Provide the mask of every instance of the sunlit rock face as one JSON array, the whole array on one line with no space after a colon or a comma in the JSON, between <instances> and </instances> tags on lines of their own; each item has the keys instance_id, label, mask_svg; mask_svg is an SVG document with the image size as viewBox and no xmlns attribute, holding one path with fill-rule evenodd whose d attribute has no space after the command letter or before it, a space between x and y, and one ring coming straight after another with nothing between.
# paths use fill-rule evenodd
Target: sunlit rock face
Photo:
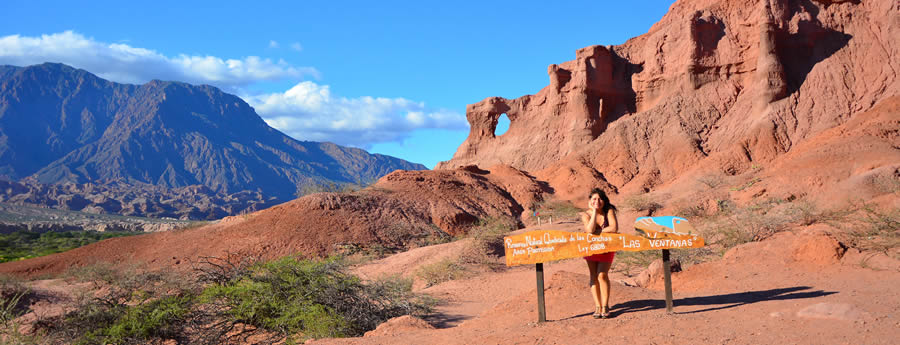
<instances>
[{"instance_id":1,"label":"sunlit rock face","mask_svg":"<svg viewBox=\"0 0 900 345\"><path fill-rule=\"evenodd\" d=\"M527 171L558 170L560 165L584 168L617 188L645 190L671 181L684 172L701 166L729 174L740 173L789 152L793 147L872 108L878 102L898 94L900 20L897 1L805 1L767 0L757 1L678 1L647 33L616 46L592 46L576 50L574 60L548 66L549 84L536 94L513 99L491 97L466 107L471 132L451 160L438 164L438 170L467 165L490 166L501 163ZM493 135L499 115L506 114L511 122L509 130L501 136Z\"/></svg>"}]
</instances>

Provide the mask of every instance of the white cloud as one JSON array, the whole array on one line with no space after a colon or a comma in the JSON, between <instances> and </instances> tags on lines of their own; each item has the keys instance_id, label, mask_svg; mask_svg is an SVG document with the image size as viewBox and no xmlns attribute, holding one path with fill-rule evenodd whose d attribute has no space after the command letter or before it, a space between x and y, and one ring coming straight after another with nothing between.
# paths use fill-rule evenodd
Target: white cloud
<instances>
[{"instance_id":1,"label":"white cloud","mask_svg":"<svg viewBox=\"0 0 900 345\"><path fill-rule=\"evenodd\" d=\"M285 80L299 80L306 76L318 77L319 72L311 67L295 67L282 60L275 61L254 56L237 59L225 59L213 56L180 55L170 57L150 49L135 47L126 44L100 42L72 31L32 37L15 35L0 37L0 64L6 64L22 66L51 62L59 62L87 70L109 80L125 83L143 83L153 79L174 80L197 84L210 84L232 91L260 81Z\"/></svg>"},{"instance_id":2,"label":"white cloud","mask_svg":"<svg viewBox=\"0 0 900 345\"><path fill-rule=\"evenodd\" d=\"M329 86L306 81L299 83L285 92L251 96L243 96L270 125L299 140L327 141L345 145L367 148L375 143L402 141L412 130L429 128L440 129L468 129L468 124L463 115L447 110L432 110L427 108L423 102L417 102L402 98L361 97L357 98L336 97L331 94Z\"/></svg>"},{"instance_id":3,"label":"white cloud","mask_svg":"<svg viewBox=\"0 0 900 345\"><path fill-rule=\"evenodd\" d=\"M279 46L278 42L274 40L270 40L269 43L269 48L278 48Z\"/></svg>"},{"instance_id":4,"label":"white cloud","mask_svg":"<svg viewBox=\"0 0 900 345\"><path fill-rule=\"evenodd\" d=\"M109 80L125 83L143 83L153 79L172 80L196 84L210 84L238 94L255 108L268 124L299 140L328 141L343 145L370 148L372 144L403 141L415 129L468 129L468 124L464 116L453 111L429 109L424 103L401 98L363 97L348 98L331 95L329 86L307 81L300 82L286 92L247 96L245 86L265 81L282 80L300 80L306 76L318 77L318 71L311 67L295 67L282 60L275 61L254 56L237 59L228 59L212 56L186 55L166 56L154 50L137 47L122 43L103 43L71 31L36 37L13 35L0 37L0 63L22 66L51 62L60 62L89 71ZM303 50L299 42L290 44L291 50ZM278 42L272 40L268 46L277 48Z\"/></svg>"}]
</instances>

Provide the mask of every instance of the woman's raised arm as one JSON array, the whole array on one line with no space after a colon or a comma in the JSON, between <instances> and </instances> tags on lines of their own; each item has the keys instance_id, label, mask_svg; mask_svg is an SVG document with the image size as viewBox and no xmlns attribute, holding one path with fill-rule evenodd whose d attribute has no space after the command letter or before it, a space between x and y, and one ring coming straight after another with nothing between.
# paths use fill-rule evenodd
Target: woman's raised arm
<instances>
[{"instance_id":1,"label":"woman's raised arm","mask_svg":"<svg viewBox=\"0 0 900 345\"><path fill-rule=\"evenodd\" d=\"M597 228L596 221L596 209L589 209L588 211L581 213L581 217L584 225L584 232L593 234Z\"/></svg>"},{"instance_id":2,"label":"woman's raised arm","mask_svg":"<svg viewBox=\"0 0 900 345\"><path fill-rule=\"evenodd\" d=\"M615 209L611 208L607 212L607 222L608 226L603 228L600 233L618 233L618 226Z\"/></svg>"}]
</instances>

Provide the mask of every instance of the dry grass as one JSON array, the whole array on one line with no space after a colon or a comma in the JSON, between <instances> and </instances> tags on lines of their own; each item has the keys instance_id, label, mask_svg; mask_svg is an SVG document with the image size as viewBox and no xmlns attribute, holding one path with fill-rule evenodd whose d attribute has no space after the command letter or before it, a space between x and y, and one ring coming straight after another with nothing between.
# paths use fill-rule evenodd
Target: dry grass
<instances>
[{"instance_id":1,"label":"dry grass","mask_svg":"<svg viewBox=\"0 0 900 345\"><path fill-rule=\"evenodd\" d=\"M578 214L583 210L566 201L546 201L536 204L533 209L533 210L537 211L540 217L551 217L557 222L578 220Z\"/></svg>"},{"instance_id":2,"label":"dry grass","mask_svg":"<svg viewBox=\"0 0 900 345\"><path fill-rule=\"evenodd\" d=\"M415 276L421 278L429 286L439 284L447 281L459 279L469 276L475 266L494 270L498 270L505 267L503 259L504 252L503 243L503 237L510 231L516 228L512 220L496 218L487 218L479 221L477 225L469 231L466 237L471 239L470 243L463 248L460 255L455 259L447 258L431 264L420 267Z\"/></svg>"},{"instance_id":3,"label":"dry grass","mask_svg":"<svg viewBox=\"0 0 900 345\"><path fill-rule=\"evenodd\" d=\"M813 202L806 200L792 202L788 207L788 212L798 224L806 226L818 223L822 223L829 224L836 227L838 223L845 220L853 211L852 209L836 210L825 210L821 209Z\"/></svg>"},{"instance_id":4,"label":"dry grass","mask_svg":"<svg viewBox=\"0 0 900 345\"><path fill-rule=\"evenodd\" d=\"M426 284L426 286L433 286L441 283L466 277L468 273L467 269L456 260L450 258L446 258L440 261L420 267L416 274L416 276L422 279Z\"/></svg>"},{"instance_id":5,"label":"dry grass","mask_svg":"<svg viewBox=\"0 0 900 345\"><path fill-rule=\"evenodd\" d=\"M660 197L647 193L643 194L637 194L626 197L623 202L625 208L629 210L640 212L644 212L648 215L651 215L664 207L663 203L660 201Z\"/></svg>"},{"instance_id":6,"label":"dry grass","mask_svg":"<svg viewBox=\"0 0 900 345\"><path fill-rule=\"evenodd\" d=\"M754 185L761 182L763 180L762 179L758 177L753 177L755 178L752 178L748 181L742 184L735 186L730 189L733 191L741 191Z\"/></svg>"},{"instance_id":7,"label":"dry grass","mask_svg":"<svg viewBox=\"0 0 900 345\"><path fill-rule=\"evenodd\" d=\"M660 251L654 250L650 250L646 251L631 252L625 251L616 252L615 265L616 270L630 272L635 269L642 270L655 260L661 257Z\"/></svg>"},{"instance_id":8,"label":"dry grass","mask_svg":"<svg viewBox=\"0 0 900 345\"><path fill-rule=\"evenodd\" d=\"M793 216L782 207L777 207L779 202L770 200L756 203L743 207L739 207L719 213L707 219L704 219L694 226L707 238L707 242L721 247L723 253L728 249L738 245L750 242L764 240L778 232L786 230L794 220Z\"/></svg>"},{"instance_id":9,"label":"dry grass","mask_svg":"<svg viewBox=\"0 0 900 345\"><path fill-rule=\"evenodd\" d=\"M888 193L896 193L900 192L900 178L896 175L891 174L889 175L880 175L873 177L871 183L879 192Z\"/></svg>"},{"instance_id":10,"label":"dry grass","mask_svg":"<svg viewBox=\"0 0 900 345\"><path fill-rule=\"evenodd\" d=\"M495 218L490 218L479 221L478 225L468 232L468 237L472 239L469 245L464 248L458 259L459 264L478 265L486 266L489 268L496 269L503 265L502 257L505 252L503 245L503 237L509 232L516 228L511 220L507 220Z\"/></svg>"},{"instance_id":11,"label":"dry grass","mask_svg":"<svg viewBox=\"0 0 900 345\"><path fill-rule=\"evenodd\" d=\"M704 186L708 189L715 189L725 184L725 176L721 173L710 173L701 176L696 179L698 183Z\"/></svg>"},{"instance_id":12,"label":"dry grass","mask_svg":"<svg viewBox=\"0 0 900 345\"><path fill-rule=\"evenodd\" d=\"M837 226L845 230L842 240L859 249L881 252L900 260L899 250L900 246L900 208L885 210L880 210L869 204L863 203L853 205L854 212L843 219Z\"/></svg>"}]
</instances>

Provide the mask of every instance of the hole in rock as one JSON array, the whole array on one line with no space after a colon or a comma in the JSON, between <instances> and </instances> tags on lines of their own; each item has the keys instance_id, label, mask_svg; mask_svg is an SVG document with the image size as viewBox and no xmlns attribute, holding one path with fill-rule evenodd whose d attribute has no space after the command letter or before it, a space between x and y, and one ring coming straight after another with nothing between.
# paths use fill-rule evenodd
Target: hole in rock
<instances>
[{"instance_id":1,"label":"hole in rock","mask_svg":"<svg viewBox=\"0 0 900 345\"><path fill-rule=\"evenodd\" d=\"M510 121L506 114L504 113L499 116L497 125L494 132L495 136L500 136L504 134L508 131L510 125Z\"/></svg>"}]
</instances>

